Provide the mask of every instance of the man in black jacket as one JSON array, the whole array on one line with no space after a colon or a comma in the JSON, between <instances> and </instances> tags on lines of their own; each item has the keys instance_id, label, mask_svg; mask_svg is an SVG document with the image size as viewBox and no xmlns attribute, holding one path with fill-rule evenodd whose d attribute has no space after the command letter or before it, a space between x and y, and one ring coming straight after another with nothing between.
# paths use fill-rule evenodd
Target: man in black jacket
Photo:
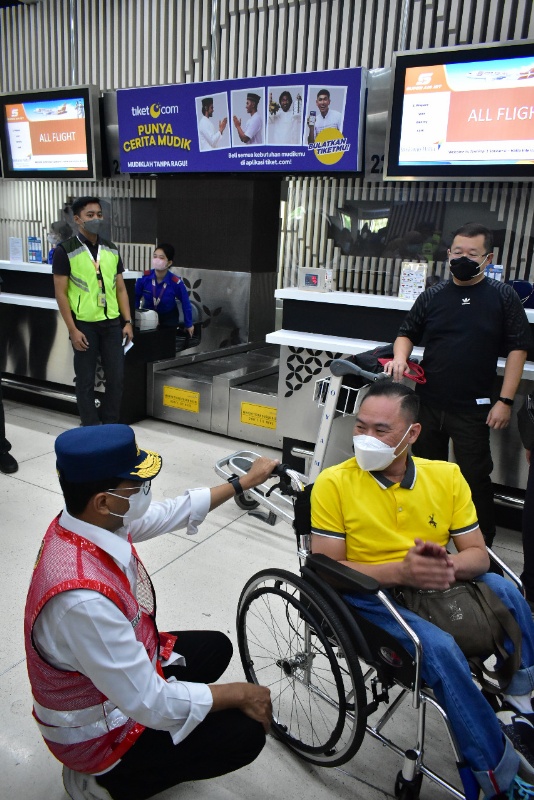
<instances>
[{"instance_id":1,"label":"man in black jacket","mask_svg":"<svg viewBox=\"0 0 534 800\"><path fill-rule=\"evenodd\" d=\"M453 441L455 458L470 487L482 532L489 547L496 533L491 480L493 466L490 449L490 428L501 429L508 427L514 398L521 378L528 348L533 344L527 318L518 296L511 286L486 277L484 270L493 259L491 231L481 225L469 222L456 231L448 254L452 279L433 286L419 296L401 326L394 347L394 359L385 367L395 380L401 380L411 350L422 341L425 346L423 364L427 383L416 387L421 403L420 418L422 432L414 448L414 454L424 458L448 460L449 438ZM501 392L497 400L492 399L497 360L501 352L507 356Z\"/></svg>"}]
</instances>

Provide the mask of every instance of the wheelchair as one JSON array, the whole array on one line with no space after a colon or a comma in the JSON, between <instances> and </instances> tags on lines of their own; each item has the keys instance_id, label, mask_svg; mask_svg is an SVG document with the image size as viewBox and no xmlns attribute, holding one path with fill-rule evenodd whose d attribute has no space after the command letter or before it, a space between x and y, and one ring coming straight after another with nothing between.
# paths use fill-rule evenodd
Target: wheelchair
<instances>
[{"instance_id":1,"label":"wheelchair","mask_svg":"<svg viewBox=\"0 0 534 800\"><path fill-rule=\"evenodd\" d=\"M293 523L300 566L299 574L276 568L262 570L250 578L240 594L236 619L238 648L247 681L270 687L273 709L272 731L274 735L305 761L324 767L340 767L358 752L366 733L402 758L402 766L395 779L394 794L401 800L418 800L424 776L459 800L477 800L480 787L464 764L446 713L421 678L422 645L377 581L321 554L311 554L310 484L307 478L282 464L277 469L278 485L262 485L240 497L239 505L253 514L258 506L266 507L270 516ZM433 707L443 722L462 783L460 789L425 763L426 708ZM408 652L393 636L373 624L343 600L342 593L373 593L388 610L412 642L413 653ZM411 747L402 746L384 732L385 726L408 700L416 714L416 729ZM215 468L220 476L244 474L258 455L250 451L241 451L218 461ZM490 557L521 590L519 578L490 550ZM340 380L348 367L334 362L332 371ZM316 474L325 452L316 448L314 463ZM341 382L332 381L326 392L339 395ZM327 399L323 419L331 409ZM495 707L494 696L486 695L491 704Z\"/></svg>"}]
</instances>

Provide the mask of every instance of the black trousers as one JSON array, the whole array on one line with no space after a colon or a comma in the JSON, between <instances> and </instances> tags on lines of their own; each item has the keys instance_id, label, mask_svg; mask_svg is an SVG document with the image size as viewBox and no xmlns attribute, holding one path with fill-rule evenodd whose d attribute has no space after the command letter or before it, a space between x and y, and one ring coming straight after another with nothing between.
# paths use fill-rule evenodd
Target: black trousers
<instances>
[{"instance_id":1,"label":"black trousers","mask_svg":"<svg viewBox=\"0 0 534 800\"><path fill-rule=\"evenodd\" d=\"M236 770L253 761L260 753L265 743L265 733L262 725L235 709L210 713L179 745L174 745L169 732L146 729L118 764L109 772L97 778L97 782L108 790L114 800L144 800L182 782L208 779ZM179 636L174 649L186 657L186 666L164 668L166 677L173 675L179 680L207 683L213 683L222 675L232 657L232 644L225 635L216 631L175 632Z\"/></svg>"},{"instance_id":2,"label":"black trousers","mask_svg":"<svg viewBox=\"0 0 534 800\"><path fill-rule=\"evenodd\" d=\"M534 602L534 453L529 469L522 523L522 534L524 561L523 571L521 578L525 588L526 596L529 601Z\"/></svg>"},{"instance_id":3,"label":"black trousers","mask_svg":"<svg viewBox=\"0 0 534 800\"><path fill-rule=\"evenodd\" d=\"M10 442L6 439L5 420L5 415L3 406L3 402L1 386L1 379L0 381L0 455L7 453L11 448Z\"/></svg>"},{"instance_id":4,"label":"black trousers","mask_svg":"<svg viewBox=\"0 0 534 800\"><path fill-rule=\"evenodd\" d=\"M420 436L412 447L413 452L416 456L437 460L448 460L449 438L453 443L455 458L463 475L470 487L480 527L487 545L491 546L495 536L496 528L492 485L490 476L493 468L490 447L490 429L486 422L490 406L486 405L470 413L461 413L438 410L421 403L419 418L422 427Z\"/></svg>"},{"instance_id":5,"label":"black trousers","mask_svg":"<svg viewBox=\"0 0 534 800\"><path fill-rule=\"evenodd\" d=\"M76 378L76 398L82 425L91 425L117 423L119 419L122 396L124 367L124 354L122 344L122 331L119 318L116 319L90 323L77 320L76 327L83 332L89 343L89 348L85 351L74 350L74 367ZM99 355L100 356L105 376L105 392L102 396L102 405L100 415L94 403L95 374Z\"/></svg>"}]
</instances>

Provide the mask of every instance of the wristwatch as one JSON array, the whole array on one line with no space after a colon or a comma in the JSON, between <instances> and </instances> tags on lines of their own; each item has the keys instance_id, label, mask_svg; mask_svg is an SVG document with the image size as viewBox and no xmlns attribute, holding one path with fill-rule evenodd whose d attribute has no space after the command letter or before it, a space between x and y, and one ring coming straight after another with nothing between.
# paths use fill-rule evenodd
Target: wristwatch
<instances>
[{"instance_id":1,"label":"wristwatch","mask_svg":"<svg viewBox=\"0 0 534 800\"><path fill-rule=\"evenodd\" d=\"M499 399L499 401L508 406L513 406L513 399L512 399L505 397L500 396L498 399Z\"/></svg>"},{"instance_id":2,"label":"wristwatch","mask_svg":"<svg viewBox=\"0 0 534 800\"><path fill-rule=\"evenodd\" d=\"M236 496L241 496L244 492L244 490L240 483L239 479L237 475L234 474L228 478L228 482L232 485L235 491Z\"/></svg>"},{"instance_id":3,"label":"wristwatch","mask_svg":"<svg viewBox=\"0 0 534 800\"><path fill-rule=\"evenodd\" d=\"M128 324L133 325L133 320L131 319L129 319L124 321L124 324Z\"/></svg>"}]
</instances>

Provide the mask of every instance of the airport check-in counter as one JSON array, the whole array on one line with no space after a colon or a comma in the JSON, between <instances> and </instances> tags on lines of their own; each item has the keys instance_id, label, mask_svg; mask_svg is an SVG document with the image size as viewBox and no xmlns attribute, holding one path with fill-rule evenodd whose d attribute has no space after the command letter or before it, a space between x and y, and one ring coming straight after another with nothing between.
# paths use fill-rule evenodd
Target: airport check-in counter
<instances>
[{"instance_id":1,"label":"airport check-in counter","mask_svg":"<svg viewBox=\"0 0 534 800\"><path fill-rule=\"evenodd\" d=\"M328 366L333 358L360 353L394 341L400 324L414 302L394 297L340 292L318 292L289 288L276 291L276 299L283 301L282 329L269 334L266 341L281 346L278 394L278 429L283 442L283 460L306 472L309 457L314 445L323 409L313 400L316 382L329 376ZM528 468L516 425L516 414L526 394L534 389L534 362L527 361L515 401L511 423L508 429L490 432L494 466L492 478L497 494L521 497L526 485ZM345 422L335 423L325 466L351 457L352 420L347 417ZM497 373L495 396L499 395L498 387L501 382L505 361L499 358ZM526 313L532 329L534 322L534 310L527 309ZM423 348L414 348L414 356L422 357Z\"/></svg>"},{"instance_id":2,"label":"airport check-in counter","mask_svg":"<svg viewBox=\"0 0 534 800\"><path fill-rule=\"evenodd\" d=\"M191 296L199 305L202 315L202 337L200 346L183 354L178 352L175 358L156 362L149 367L147 391L148 395L147 412L154 417L179 424L225 435L256 444L281 448L281 438L277 430L278 347L265 344L265 335L273 328L274 316L273 296L276 277L274 273L242 272L191 267L173 269L191 288Z\"/></svg>"},{"instance_id":3,"label":"airport check-in counter","mask_svg":"<svg viewBox=\"0 0 534 800\"><path fill-rule=\"evenodd\" d=\"M0 296L0 370L2 374L2 386L6 395L64 410L76 411L73 359L73 352L65 325L59 312L55 298L51 265L0 261L0 275L3 281ZM146 414L146 382L147 364L156 359L173 357L175 353L175 331L158 329L154 331L134 331L134 345L125 356L125 374L121 421L131 423L144 418ZM141 273L126 270L123 274L129 295L133 318L134 283ZM95 399L105 390L104 373L97 371L95 386Z\"/></svg>"}]
</instances>

